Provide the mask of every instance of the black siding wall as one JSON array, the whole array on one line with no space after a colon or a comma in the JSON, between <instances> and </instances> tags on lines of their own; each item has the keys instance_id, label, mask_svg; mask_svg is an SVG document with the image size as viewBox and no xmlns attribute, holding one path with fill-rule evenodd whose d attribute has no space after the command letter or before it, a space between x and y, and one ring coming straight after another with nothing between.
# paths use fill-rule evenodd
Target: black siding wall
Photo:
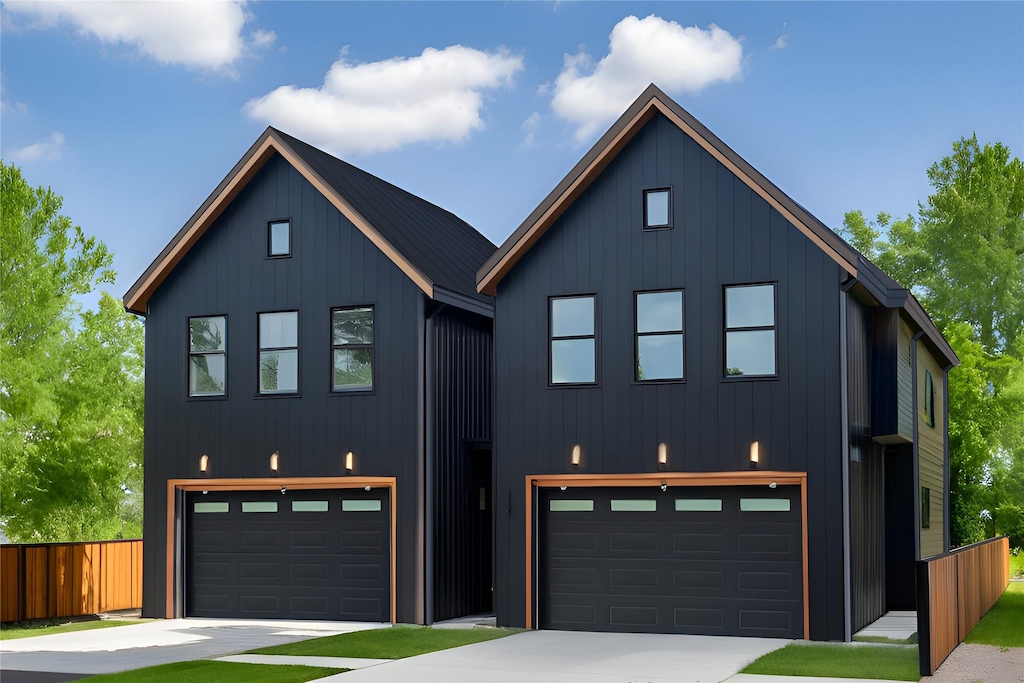
<instances>
[{"instance_id":1,"label":"black siding wall","mask_svg":"<svg viewBox=\"0 0 1024 683\"><path fill-rule=\"evenodd\" d=\"M482 487L491 488L491 435L493 383L493 355L491 320L446 308L431 318L436 362L433 387L436 415L434 484L432 490L434 501L434 621L491 611L491 547L483 547L491 538L493 501L485 500L485 510L480 509L478 490Z\"/></svg>"},{"instance_id":2,"label":"black siding wall","mask_svg":"<svg viewBox=\"0 0 1024 683\"><path fill-rule=\"evenodd\" d=\"M885 528L884 467L881 449L872 439L872 389L873 317L871 309L851 297L848 299L847 330L849 407L851 574L851 605L853 634L885 613Z\"/></svg>"},{"instance_id":3,"label":"black siding wall","mask_svg":"<svg viewBox=\"0 0 1024 683\"><path fill-rule=\"evenodd\" d=\"M810 634L813 639L844 639L840 365L840 268L793 226L668 120L656 115L499 284L495 325L496 380L497 558L496 609L499 623L520 626L525 622L524 475L570 472L570 448L578 442L583 448L582 472L633 473L656 471L657 443L669 443L669 470L690 472L748 470L749 442L760 441L762 469L808 472ZM778 380L723 381L723 284L777 281ZM633 291L660 288L685 288L685 383L638 385L633 380ZM598 387L548 388L547 296L576 293L597 293ZM673 229L642 232L642 189L673 186Z\"/></svg>"},{"instance_id":4,"label":"black siding wall","mask_svg":"<svg viewBox=\"0 0 1024 683\"><path fill-rule=\"evenodd\" d=\"M269 477L268 455L280 451L280 477L343 475L343 454L351 449L355 455L355 475L397 476L398 621L423 621L422 531L423 487L421 370L424 296L412 282L286 162L276 155L263 167L151 297L146 324L145 534L144 615L163 616L165 603L166 481L171 478L197 478L200 454L210 455L210 477ZM330 307L358 304L375 305L375 391L371 394L330 394ZM299 310L299 397L257 398L257 311ZM227 314L228 397L223 400L186 400L187 316ZM292 258L265 259L267 220L292 218Z\"/></svg>"}]
</instances>

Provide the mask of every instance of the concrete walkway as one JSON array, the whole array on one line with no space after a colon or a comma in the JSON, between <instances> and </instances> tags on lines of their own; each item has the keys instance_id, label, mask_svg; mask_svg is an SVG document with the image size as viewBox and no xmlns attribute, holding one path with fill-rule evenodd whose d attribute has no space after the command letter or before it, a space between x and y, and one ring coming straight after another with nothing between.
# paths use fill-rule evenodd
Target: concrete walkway
<instances>
[{"instance_id":1,"label":"concrete walkway","mask_svg":"<svg viewBox=\"0 0 1024 683\"><path fill-rule=\"evenodd\" d=\"M881 617L856 633L853 637L866 636L885 637L893 639L904 640L917 632L918 628L916 611L891 611L886 613Z\"/></svg>"}]
</instances>

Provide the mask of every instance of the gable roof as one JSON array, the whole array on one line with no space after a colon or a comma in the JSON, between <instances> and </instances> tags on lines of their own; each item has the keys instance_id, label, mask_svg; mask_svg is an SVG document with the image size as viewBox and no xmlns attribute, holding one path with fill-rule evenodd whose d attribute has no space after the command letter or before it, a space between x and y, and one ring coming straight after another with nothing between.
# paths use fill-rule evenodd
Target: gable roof
<instances>
[{"instance_id":1,"label":"gable roof","mask_svg":"<svg viewBox=\"0 0 1024 683\"><path fill-rule=\"evenodd\" d=\"M481 294L475 289L475 271L496 248L489 240L460 218L445 210L278 130L269 126L207 199L184 225L124 296L125 309L144 316L150 296L229 204L272 156L278 153L291 165L413 281L428 297L491 316L493 305L489 296Z\"/></svg>"},{"instance_id":2,"label":"gable roof","mask_svg":"<svg viewBox=\"0 0 1024 683\"><path fill-rule=\"evenodd\" d=\"M730 148L700 122L652 83L524 221L487 260L477 273L478 292L494 295L498 284L524 255L587 188L638 132L657 114L665 116L784 217L842 268L852 278L857 278L877 301L886 306L906 308L938 352L951 364L959 363L956 355L912 294L883 272L829 228L781 190Z\"/></svg>"}]
</instances>

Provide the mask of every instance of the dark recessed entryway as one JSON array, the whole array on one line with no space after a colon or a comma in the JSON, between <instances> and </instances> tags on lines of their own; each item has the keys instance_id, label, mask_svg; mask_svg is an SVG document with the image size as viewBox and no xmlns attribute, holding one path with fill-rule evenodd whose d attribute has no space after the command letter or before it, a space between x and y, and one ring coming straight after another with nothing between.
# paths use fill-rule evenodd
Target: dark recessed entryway
<instances>
[{"instance_id":1,"label":"dark recessed entryway","mask_svg":"<svg viewBox=\"0 0 1024 683\"><path fill-rule=\"evenodd\" d=\"M191 492L187 493L186 570L186 615L199 617L390 621L390 562L391 530L389 491L385 487L368 490L354 489L279 491L227 491Z\"/></svg>"},{"instance_id":2,"label":"dark recessed entryway","mask_svg":"<svg viewBox=\"0 0 1024 683\"><path fill-rule=\"evenodd\" d=\"M797 638L804 636L801 503L800 486L756 486L657 488L541 488L538 499L539 541L538 574L539 626L544 629L727 635Z\"/></svg>"}]
</instances>

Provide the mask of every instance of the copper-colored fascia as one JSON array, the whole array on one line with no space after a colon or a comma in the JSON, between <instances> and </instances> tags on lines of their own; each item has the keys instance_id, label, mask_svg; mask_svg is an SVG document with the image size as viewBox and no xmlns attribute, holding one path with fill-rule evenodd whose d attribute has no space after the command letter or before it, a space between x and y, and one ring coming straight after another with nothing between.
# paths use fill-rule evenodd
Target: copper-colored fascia
<instances>
[{"instance_id":1,"label":"copper-colored fascia","mask_svg":"<svg viewBox=\"0 0 1024 683\"><path fill-rule=\"evenodd\" d=\"M535 629L533 610L533 488L540 487L568 486L573 488L596 487L644 487L659 486L663 482L672 487L701 486L770 485L773 481L778 485L797 485L801 487L803 598L804 624L804 639L809 639L808 531L807 526L806 472L772 471L739 471L735 472L687 473L595 474L527 475L525 479L526 561L526 629Z\"/></svg>"},{"instance_id":2,"label":"copper-colored fascia","mask_svg":"<svg viewBox=\"0 0 1024 683\"><path fill-rule=\"evenodd\" d=\"M146 305L151 295L188 251L245 186L275 153L279 154L290 164L346 218L408 276L427 296L433 298L433 283L406 259L332 187L310 168L272 128L268 129L261 138L218 187L201 208L173 239L128 292L124 299L126 309L140 315L146 315Z\"/></svg>"},{"instance_id":3,"label":"copper-colored fascia","mask_svg":"<svg viewBox=\"0 0 1024 683\"><path fill-rule=\"evenodd\" d=\"M292 490L329 489L376 488L389 488L391 505L390 516L391 529L390 554L390 618L392 623L397 623L397 504L396 477L347 476L341 477L265 478L237 479L172 479L167 481L166 560L166 591L165 618L174 618L173 582L174 574L174 527L176 490L193 491L232 491L277 490L283 486Z\"/></svg>"},{"instance_id":4,"label":"copper-colored fascia","mask_svg":"<svg viewBox=\"0 0 1024 683\"><path fill-rule=\"evenodd\" d=\"M794 211L775 196L782 193L731 150L716 138L714 142L687 122L676 110L682 108L672 102L652 84L630 109L645 101L639 111L629 118L629 109L584 158L594 155L593 160L582 168L576 166L559 186L568 182L568 186L556 196L552 193L481 269L478 275L477 291L495 296L497 284L526 252L579 196L646 123L658 112L665 116L784 217L842 268L853 276L857 274L856 265L820 237L810 224L814 219L797 215L800 211L792 201Z\"/></svg>"}]
</instances>

